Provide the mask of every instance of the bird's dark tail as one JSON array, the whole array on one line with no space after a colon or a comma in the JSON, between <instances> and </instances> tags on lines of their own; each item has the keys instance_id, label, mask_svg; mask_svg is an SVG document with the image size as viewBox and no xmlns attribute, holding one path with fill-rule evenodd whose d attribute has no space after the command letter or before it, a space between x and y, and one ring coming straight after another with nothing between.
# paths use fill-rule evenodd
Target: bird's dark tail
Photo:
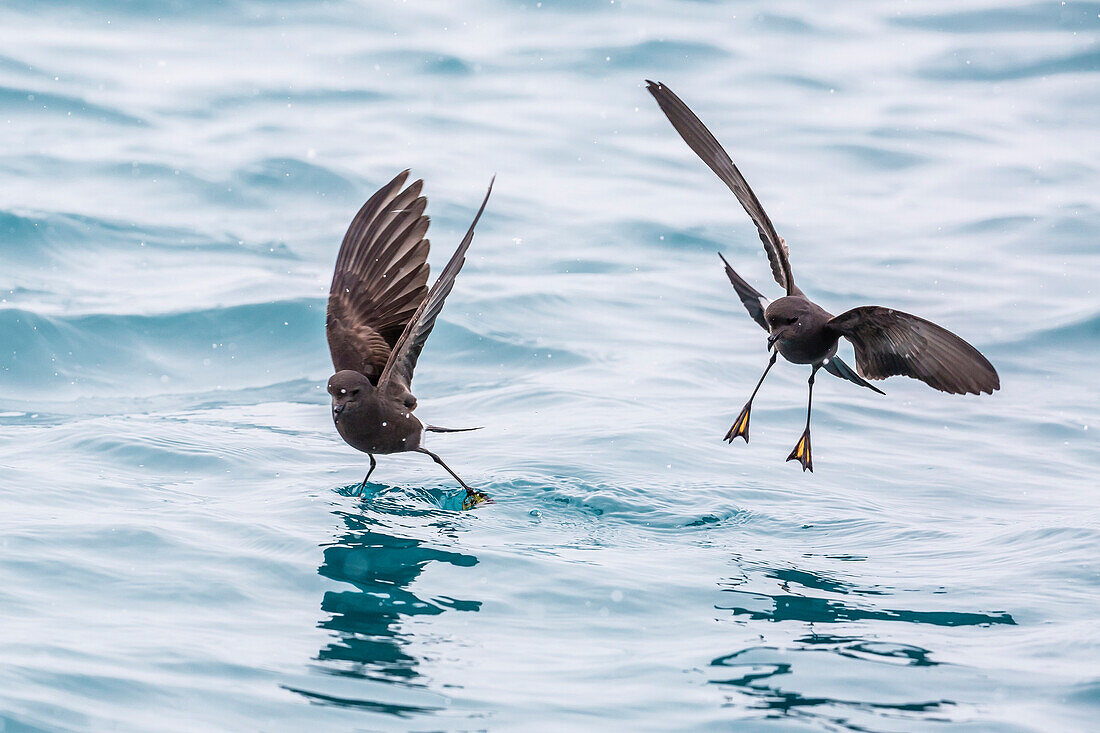
<instances>
[{"instance_id":1,"label":"bird's dark tail","mask_svg":"<svg viewBox=\"0 0 1100 733\"><path fill-rule=\"evenodd\" d=\"M444 433L463 432L483 429L483 426L467 428L449 428L430 425L425 425L424 429L431 432Z\"/></svg>"},{"instance_id":2,"label":"bird's dark tail","mask_svg":"<svg viewBox=\"0 0 1100 733\"><path fill-rule=\"evenodd\" d=\"M838 357L834 355L824 363L824 368L833 375L870 389L880 394L885 394L882 390L864 380L862 377Z\"/></svg>"}]
</instances>

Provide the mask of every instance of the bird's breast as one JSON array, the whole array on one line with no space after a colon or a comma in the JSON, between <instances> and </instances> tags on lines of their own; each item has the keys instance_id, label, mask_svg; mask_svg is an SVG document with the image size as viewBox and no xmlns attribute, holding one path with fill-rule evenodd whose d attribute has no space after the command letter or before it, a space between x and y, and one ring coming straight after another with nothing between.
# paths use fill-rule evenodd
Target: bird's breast
<instances>
[{"instance_id":1,"label":"bird's breast","mask_svg":"<svg viewBox=\"0 0 1100 733\"><path fill-rule=\"evenodd\" d=\"M420 446L423 425L409 410L402 408L398 409L387 405L365 405L355 409L346 409L339 415L335 417L335 425L342 438L350 445L360 451L375 454L385 454L403 452L413 450Z\"/></svg>"},{"instance_id":2,"label":"bird's breast","mask_svg":"<svg viewBox=\"0 0 1100 733\"><path fill-rule=\"evenodd\" d=\"M834 336L822 333L815 333L776 341L777 350L787 361L798 364L815 364L833 356L836 352L838 339Z\"/></svg>"}]
</instances>

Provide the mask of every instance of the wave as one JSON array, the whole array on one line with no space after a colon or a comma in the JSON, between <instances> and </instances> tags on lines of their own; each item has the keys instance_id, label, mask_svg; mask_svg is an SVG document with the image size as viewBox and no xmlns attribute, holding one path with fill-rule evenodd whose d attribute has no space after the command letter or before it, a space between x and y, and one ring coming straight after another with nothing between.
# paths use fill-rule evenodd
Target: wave
<instances>
[{"instance_id":1,"label":"wave","mask_svg":"<svg viewBox=\"0 0 1100 733\"><path fill-rule=\"evenodd\" d=\"M47 92L31 89L0 86L0 111L6 116L20 113L39 116L45 113L67 117L80 117L90 120L119 125L142 126L150 124L144 119L117 109L89 102L79 97Z\"/></svg>"},{"instance_id":2,"label":"wave","mask_svg":"<svg viewBox=\"0 0 1100 733\"><path fill-rule=\"evenodd\" d=\"M19 309L0 309L0 331L5 348L0 353L1 395L16 397L37 394L53 397L67 394L83 396L122 387L131 394L153 393L211 386L236 387L281 381L321 370L326 353L323 338L323 301L300 300L148 316L103 314L71 316L49 316Z\"/></svg>"},{"instance_id":3,"label":"wave","mask_svg":"<svg viewBox=\"0 0 1100 733\"><path fill-rule=\"evenodd\" d=\"M1100 51L1092 50L1075 52L1056 56L1042 56L1026 60L1020 58L1026 54L1018 50L982 48L978 49L960 49L944 55L924 68L918 75L926 79L954 81L1005 81L1077 73L1096 73L1100 68Z\"/></svg>"},{"instance_id":4,"label":"wave","mask_svg":"<svg viewBox=\"0 0 1100 733\"><path fill-rule=\"evenodd\" d=\"M1087 3L1064 2L1060 3L1041 2L1014 7L998 5L994 8L908 15L893 18L889 21L899 26L926 29L949 33L967 33L982 34L1027 31L1090 31L1094 28L1096 17L1095 6Z\"/></svg>"},{"instance_id":5,"label":"wave","mask_svg":"<svg viewBox=\"0 0 1100 733\"><path fill-rule=\"evenodd\" d=\"M904 152L876 145L842 144L827 145L826 148L842 154L867 167L877 170L902 170L914 167L924 162L926 157L909 152Z\"/></svg>"},{"instance_id":6,"label":"wave","mask_svg":"<svg viewBox=\"0 0 1100 733\"><path fill-rule=\"evenodd\" d=\"M351 198L358 195L361 189L358 183L351 180L324 167L293 158L271 158L258 161L236 171L232 179L235 184L263 190L296 195L309 194L323 197L328 196Z\"/></svg>"},{"instance_id":7,"label":"wave","mask_svg":"<svg viewBox=\"0 0 1100 733\"><path fill-rule=\"evenodd\" d=\"M93 396L123 388L132 396L211 389L240 389L297 380L308 374L320 380L331 372L324 332L325 299L301 299L154 315L95 314L56 317L16 308L0 309L0 375L0 397L21 398L34 394L60 399L70 396ZM552 360L555 369L581 363L581 358L567 351L517 343L505 337L480 333L455 323L439 321L421 362L434 364L417 383L431 388L470 384L470 370L483 363L520 366Z\"/></svg>"},{"instance_id":8,"label":"wave","mask_svg":"<svg viewBox=\"0 0 1100 733\"><path fill-rule=\"evenodd\" d=\"M616 67L636 68L642 70L669 67L685 63L726 60L735 56L731 52L713 43L682 40L648 40L634 44L596 49L590 53L585 63L586 68L594 65L599 68L609 63Z\"/></svg>"},{"instance_id":9,"label":"wave","mask_svg":"<svg viewBox=\"0 0 1100 733\"><path fill-rule=\"evenodd\" d=\"M247 252L275 258L299 259L283 241L243 241L221 233L213 234L180 227L150 225L71 213L22 213L0 210L0 250L8 263L49 264L65 266L67 256L74 253L123 251L129 256L140 248L146 250L183 250L206 253L217 252Z\"/></svg>"},{"instance_id":10,"label":"wave","mask_svg":"<svg viewBox=\"0 0 1100 733\"><path fill-rule=\"evenodd\" d=\"M1100 345L1100 312L1062 324L1029 332L1024 336L1014 340L998 344L998 349L1017 351L1047 351L1053 349L1067 349L1077 352L1086 352L1091 351L1088 345Z\"/></svg>"},{"instance_id":11,"label":"wave","mask_svg":"<svg viewBox=\"0 0 1100 733\"><path fill-rule=\"evenodd\" d=\"M219 113L258 106L277 105L285 108L288 105L304 106L327 105L356 105L377 103L390 98L387 94L373 89L339 88L329 88L298 90L288 88L282 89L256 89L218 95L204 101L199 109L194 110L194 114L206 117L215 117Z\"/></svg>"}]
</instances>

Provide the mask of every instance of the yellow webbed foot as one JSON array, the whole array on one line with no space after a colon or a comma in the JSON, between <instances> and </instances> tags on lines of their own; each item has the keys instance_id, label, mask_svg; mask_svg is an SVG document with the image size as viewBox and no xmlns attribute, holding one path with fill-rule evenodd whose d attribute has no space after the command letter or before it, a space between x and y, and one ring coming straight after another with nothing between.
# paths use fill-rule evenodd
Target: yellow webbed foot
<instances>
[{"instance_id":1,"label":"yellow webbed foot","mask_svg":"<svg viewBox=\"0 0 1100 733\"><path fill-rule=\"evenodd\" d=\"M811 454L810 430L807 428L787 459L787 461L796 460L800 462L804 471L808 470L813 473L813 468Z\"/></svg>"},{"instance_id":2,"label":"yellow webbed foot","mask_svg":"<svg viewBox=\"0 0 1100 733\"><path fill-rule=\"evenodd\" d=\"M491 497L478 491L468 490L466 496L463 501L462 508L463 511L471 510L482 504L494 503Z\"/></svg>"},{"instance_id":3,"label":"yellow webbed foot","mask_svg":"<svg viewBox=\"0 0 1100 733\"><path fill-rule=\"evenodd\" d=\"M737 437L743 437L746 443L749 441L749 423L751 402L746 404L741 412L724 438L728 443L732 443Z\"/></svg>"}]
</instances>

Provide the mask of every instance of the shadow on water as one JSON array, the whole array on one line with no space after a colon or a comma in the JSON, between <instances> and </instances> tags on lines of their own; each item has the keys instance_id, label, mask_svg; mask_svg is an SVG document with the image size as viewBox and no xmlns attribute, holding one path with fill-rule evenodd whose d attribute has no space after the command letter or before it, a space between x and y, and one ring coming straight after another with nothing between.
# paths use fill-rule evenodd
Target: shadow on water
<instances>
[{"instance_id":1,"label":"shadow on water","mask_svg":"<svg viewBox=\"0 0 1100 733\"><path fill-rule=\"evenodd\" d=\"M439 563L465 569L478 564L475 556L431 546L388 525L393 518L414 528L427 529L446 540L460 530L452 517L436 508L412 508L406 501L394 502L368 495L363 512L334 511L347 528L324 549L319 575L349 586L343 589L326 591L320 605L326 616L318 625L332 633L331 640L317 652L317 670L327 677L319 691L287 687L316 703L358 708L402 717L433 712L445 707L445 699L429 691L419 669L420 659L409 649L414 635L405 628L408 621L452 611L479 612L481 601L458 599L443 595L427 597L418 594L410 588L430 564ZM437 507L441 497L430 498Z\"/></svg>"}]
</instances>

